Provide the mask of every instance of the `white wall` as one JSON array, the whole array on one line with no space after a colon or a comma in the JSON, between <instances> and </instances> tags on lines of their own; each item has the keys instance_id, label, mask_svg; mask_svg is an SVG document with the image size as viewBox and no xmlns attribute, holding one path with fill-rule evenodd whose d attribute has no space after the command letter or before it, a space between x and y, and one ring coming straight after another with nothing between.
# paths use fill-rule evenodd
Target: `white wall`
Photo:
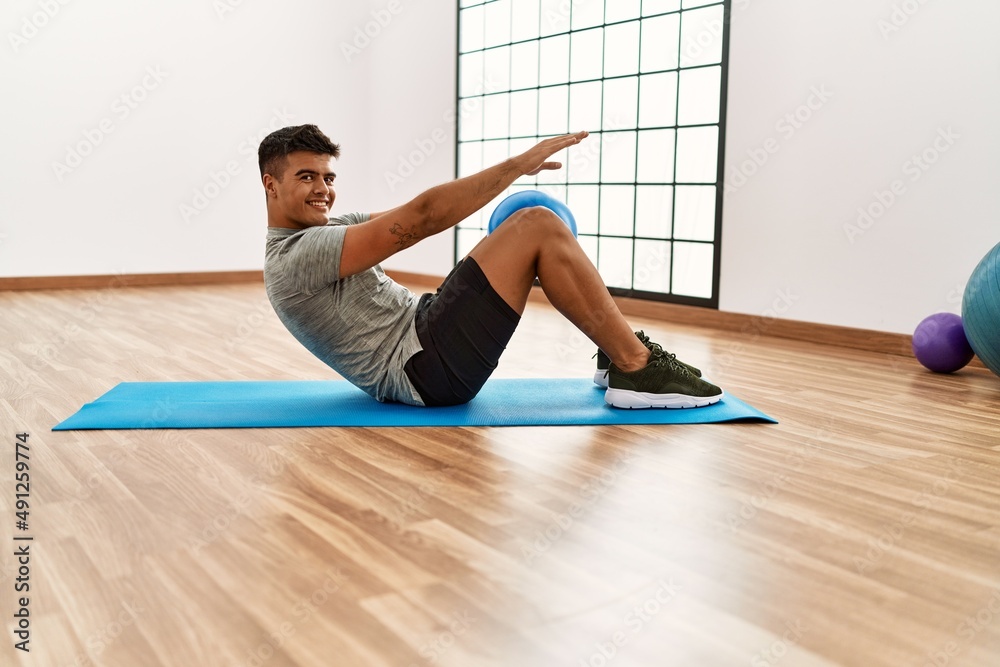
<instances>
[{"instance_id":1,"label":"white wall","mask_svg":"<svg viewBox=\"0 0 1000 667\"><path fill-rule=\"evenodd\" d=\"M262 268L266 217L255 154L260 137L282 125L315 122L342 145L339 210L361 207L368 198L368 72L342 54L338 46L370 18L364 3L281 3L276 0L174 0L170 2L7 0L0 15L5 41L0 47L0 87L4 92L0 173L0 276L70 275L248 270ZM88 153L64 169L70 148Z\"/></svg>"},{"instance_id":2,"label":"white wall","mask_svg":"<svg viewBox=\"0 0 1000 667\"><path fill-rule=\"evenodd\" d=\"M1000 47L993 30L1000 20L1000 5L990 0L948 2L925 0L842 0L836 3L793 0L735 0L732 13L726 177L729 187L724 206L721 310L769 316L775 307L786 318L895 332L910 332L922 318L937 311L960 311L961 289L978 260L1000 240L1000 188L996 184L1000 137L996 122L1000 112ZM923 169L911 160L926 151L935 162ZM790 112L805 120L796 127L784 119ZM857 209L871 207L874 216L862 219ZM828 99L815 98L809 99L818 88Z\"/></svg>"},{"instance_id":3,"label":"white wall","mask_svg":"<svg viewBox=\"0 0 1000 667\"><path fill-rule=\"evenodd\" d=\"M372 210L383 210L401 205L424 190L455 178L457 2L450 0L397 0L400 11L362 57L370 69L369 150L371 155L370 188ZM449 230L428 239L390 258L383 263L384 268L445 276L454 262L454 232ZM386 11L388 0L371 0L372 12Z\"/></svg>"}]
</instances>

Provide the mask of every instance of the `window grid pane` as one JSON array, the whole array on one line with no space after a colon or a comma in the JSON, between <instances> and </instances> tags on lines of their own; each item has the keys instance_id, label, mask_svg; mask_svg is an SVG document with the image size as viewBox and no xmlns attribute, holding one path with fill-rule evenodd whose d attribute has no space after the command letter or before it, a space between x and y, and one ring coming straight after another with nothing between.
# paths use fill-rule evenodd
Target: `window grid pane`
<instances>
[{"instance_id":1,"label":"window grid pane","mask_svg":"<svg viewBox=\"0 0 1000 667\"><path fill-rule=\"evenodd\" d=\"M539 189L567 203L577 219L580 243L615 294L717 307L721 225L722 183L730 0L593 0L585 4L558 0L497 0L485 3L462 0L459 5L457 176L469 175L523 151L544 137L585 129L591 133L587 140L550 158L563 163L563 169L522 177L481 211L459 224L455 242L456 262L483 234L493 208L509 194L524 189Z\"/></svg>"}]
</instances>

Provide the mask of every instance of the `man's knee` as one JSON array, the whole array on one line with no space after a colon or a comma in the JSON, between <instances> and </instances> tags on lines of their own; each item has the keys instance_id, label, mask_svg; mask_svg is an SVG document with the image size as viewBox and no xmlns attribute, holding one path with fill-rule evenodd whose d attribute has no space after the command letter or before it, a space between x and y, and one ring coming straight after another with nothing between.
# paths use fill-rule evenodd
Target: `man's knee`
<instances>
[{"instance_id":1,"label":"man's knee","mask_svg":"<svg viewBox=\"0 0 1000 667\"><path fill-rule=\"evenodd\" d=\"M530 236L550 240L554 237L568 236L572 238L572 234L565 222L549 209L541 206L535 206L521 209L512 214L501 226L510 225L521 236Z\"/></svg>"}]
</instances>

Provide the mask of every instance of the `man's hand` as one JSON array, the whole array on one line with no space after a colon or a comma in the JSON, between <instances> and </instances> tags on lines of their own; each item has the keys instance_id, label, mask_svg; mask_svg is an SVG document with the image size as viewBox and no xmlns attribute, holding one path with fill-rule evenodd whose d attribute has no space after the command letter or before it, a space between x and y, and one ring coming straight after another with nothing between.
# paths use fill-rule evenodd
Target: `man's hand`
<instances>
[{"instance_id":1,"label":"man's hand","mask_svg":"<svg viewBox=\"0 0 1000 667\"><path fill-rule=\"evenodd\" d=\"M568 134L550 138L542 141L527 151L512 159L517 165L523 175L534 175L544 170L552 170L562 168L562 163L553 161L546 161L550 156L568 147L579 143L588 136L587 130L573 134Z\"/></svg>"}]
</instances>

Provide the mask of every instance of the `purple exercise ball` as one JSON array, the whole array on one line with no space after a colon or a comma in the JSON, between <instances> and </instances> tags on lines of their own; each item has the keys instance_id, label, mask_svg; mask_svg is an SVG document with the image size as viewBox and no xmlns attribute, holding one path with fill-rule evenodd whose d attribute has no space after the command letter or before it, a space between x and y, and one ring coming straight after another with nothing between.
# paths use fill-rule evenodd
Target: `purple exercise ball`
<instances>
[{"instance_id":1,"label":"purple exercise ball","mask_svg":"<svg viewBox=\"0 0 1000 667\"><path fill-rule=\"evenodd\" d=\"M929 316L920 322L915 330L912 341L912 349L918 361L929 370L940 373L950 373L965 367L972 359L975 354L967 339L960 316L953 313L938 313Z\"/></svg>"}]
</instances>

